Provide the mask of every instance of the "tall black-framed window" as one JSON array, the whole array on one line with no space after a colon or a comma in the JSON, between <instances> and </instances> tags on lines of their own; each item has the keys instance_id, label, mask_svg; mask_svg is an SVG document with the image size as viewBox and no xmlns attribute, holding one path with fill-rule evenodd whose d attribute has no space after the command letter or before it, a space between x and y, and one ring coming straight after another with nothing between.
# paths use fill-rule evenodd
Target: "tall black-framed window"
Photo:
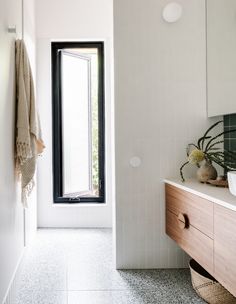
<instances>
[{"instance_id":1,"label":"tall black-framed window","mask_svg":"<svg viewBox=\"0 0 236 304\"><path fill-rule=\"evenodd\" d=\"M51 42L52 68L52 98L53 132L53 193L54 203L103 203L105 200L105 126L104 103L104 42Z\"/></svg>"}]
</instances>

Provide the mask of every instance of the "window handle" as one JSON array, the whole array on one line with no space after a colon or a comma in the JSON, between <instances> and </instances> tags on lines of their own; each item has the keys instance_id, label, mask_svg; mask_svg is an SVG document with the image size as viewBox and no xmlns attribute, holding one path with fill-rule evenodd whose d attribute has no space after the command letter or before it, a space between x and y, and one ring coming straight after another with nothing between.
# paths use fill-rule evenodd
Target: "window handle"
<instances>
[{"instance_id":1,"label":"window handle","mask_svg":"<svg viewBox=\"0 0 236 304\"><path fill-rule=\"evenodd\" d=\"M102 188L102 182L104 181L100 180L99 181L99 190L103 189Z\"/></svg>"},{"instance_id":2,"label":"window handle","mask_svg":"<svg viewBox=\"0 0 236 304\"><path fill-rule=\"evenodd\" d=\"M76 197L69 197L69 203L75 203L75 201L78 202L76 201L80 201L80 197L78 196L74 196Z\"/></svg>"}]
</instances>

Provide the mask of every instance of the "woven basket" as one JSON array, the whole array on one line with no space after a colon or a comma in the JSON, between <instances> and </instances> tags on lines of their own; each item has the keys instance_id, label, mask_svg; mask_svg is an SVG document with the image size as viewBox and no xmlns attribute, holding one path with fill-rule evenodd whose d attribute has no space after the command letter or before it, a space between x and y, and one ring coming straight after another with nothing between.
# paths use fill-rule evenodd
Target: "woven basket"
<instances>
[{"instance_id":1,"label":"woven basket","mask_svg":"<svg viewBox=\"0 0 236 304\"><path fill-rule=\"evenodd\" d=\"M236 298L230 293L219 283L203 268L194 260L192 259L189 263L190 270L191 274L191 278L193 287L197 294L208 303L211 304L236 304Z\"/></svg>"}]
</instances>

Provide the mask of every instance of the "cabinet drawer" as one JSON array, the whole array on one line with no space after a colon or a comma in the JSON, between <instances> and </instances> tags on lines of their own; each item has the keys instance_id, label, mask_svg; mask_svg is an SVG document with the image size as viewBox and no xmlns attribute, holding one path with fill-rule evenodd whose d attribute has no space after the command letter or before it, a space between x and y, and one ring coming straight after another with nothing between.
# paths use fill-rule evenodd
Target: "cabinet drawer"
<instances>
[{"instance_id":1,"label":"cabinet drawer","mask_svg":"<svg viewBox=\"0 0 236 304\"><path fill-rule=\"evenodd\" d=\"M177 242L181 248L185 251L200 264L210 273L213 275L213 240L192 226L191 225L186 228L183 228L182 222L179 221L178 216L166 209L166 231L167 235Z\"/></svg>"},{"instance_id":2,"label":"cabinet drawer","mask_svg":"<svg viewBox=\"0 0 236 304\"><path fill-rule=\"evenodd\" d=\"M236 212L217 205L215 205L215 212L214 216L215 222L215 236L214 243L215 247L214 249L215 271L215 275L217 279L224 286L236 297Z\"/></svg>"},{"instance_id":3,"label":"cabinet drawer","mask_svg":"<svg viewBox=\"0 0 236 304\"><path fill-rule=\"evenodd\" d=\"M196 228L208 236L213 239L213 209L214 204L211 202L198 196L178 188L171 185L166 184L165 188L166 190L166 208L173 213L178 216L180 214L185 214L188 218L190 225Z\"/></svg>"}]
</instances>

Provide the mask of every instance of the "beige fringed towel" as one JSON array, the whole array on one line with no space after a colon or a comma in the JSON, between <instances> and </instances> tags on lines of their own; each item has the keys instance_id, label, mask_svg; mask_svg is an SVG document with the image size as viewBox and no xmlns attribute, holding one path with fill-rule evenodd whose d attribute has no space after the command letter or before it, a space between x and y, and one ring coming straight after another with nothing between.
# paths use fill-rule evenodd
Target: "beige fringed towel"
<instances>
[{"instance_id":1,"label":"beige fringed towel","mask_svg":"<svg viewBox=\"0 0 236 304\"><path fill-rule=\"evenodd\" d=\"M21 181L22 195L22 203L24 207L27 207L27 199L31 192L34 186L34 177L36 166L36 162L38 154L42 153L44 148L44 144L41 138L41 131L39 119L36 108L35 101L34 87L31 69L25 45L23 40L17 40L16 43L16 142L15 147L16 169Z\"/></svg>"}]
</instances>

